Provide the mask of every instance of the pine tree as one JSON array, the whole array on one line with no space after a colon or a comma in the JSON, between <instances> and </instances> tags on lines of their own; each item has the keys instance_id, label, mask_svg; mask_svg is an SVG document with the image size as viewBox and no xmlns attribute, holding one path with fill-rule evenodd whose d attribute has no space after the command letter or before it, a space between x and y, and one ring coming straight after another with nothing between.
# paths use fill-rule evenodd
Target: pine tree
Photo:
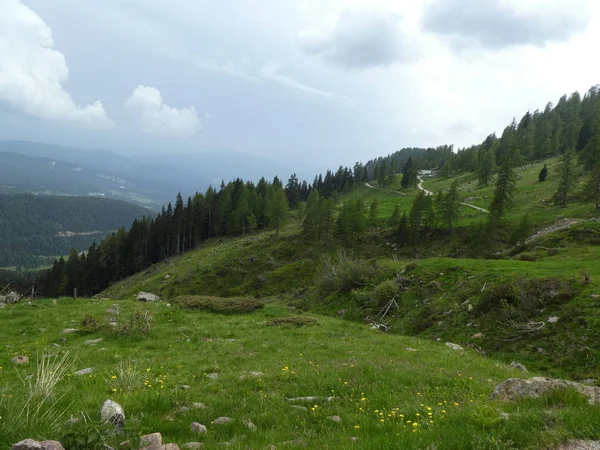
<instances>
[{"instance_id":1,"label":"pine tree","mask_svg":"<svg viewBox=\"0 0 600 450\"><path fill-rule=\"evenodd\" d=\"M594 169L597 162L600 161L600 134L598 134L592 138L582 150L579 156L579 163L584 166L585 170L589 171Z\"/></svg>"},{"instance_id":2,"label":"pine tree","mask_svg":"<svg viewBox=\"0 0 600 450\"><path fill-rule=\"evenodd\" d=\"M403 176L401 183L402 188L410 188L413 184L413 180L411 179L415 173L413 169L414 169L414 164L412 158L413 157L409 157L403 168L402 172Z\"/></svg>"},{"instance_id":3,"label":"pine tree","mask_svg":"<svg viewBox=\"0 0 600 450\"><path fill-rule=\"evenodd\" d=\"M441 217L444 224L447 228L449 232L451 232L455 223L458 219L459 212L460 196L458 189L458 180L455 180L452 184L447 194L444 195L442 203L442 212Z\"/></svg>"},{"instance_id":4,"label":"pine tree","mask_svg":"<svg viewBox=\"0 0 600 450\"><path fill-rule=\"evenodd\" d=\"M519 224L513 231L509 241L511 245L524 245L525 241L529 236L531 232L531 225L530 220L528 214L524 215Z\"/></svg>"},{"instance_id":5,"label":"pine tree","mask_svg":"<svg viewBox=\"0 0 600 450\"><path fill-rule=\"evenodd\" d=\"M509 161L507 159L499 171L493 198L490 210L490 219L498 225L507 211L514 207L514 197L516 193L516 175L513 170Z\"/></svg>"},{"instance_id":6,"label":"pine tree","mask_svg":"<svg viewBox=\"0 0 600 450\"><path fill-rule=\"evenodd\" d=\"M395 233L396 235L396 240L399 245L406 245L408 242L410 234L409 225L409 220L405 212L400 219Z\"/></svg>"},{"instance_id":7,"label":"pine tree","mask_svg":"<svg viewBox=\"0 0 600 450\"><path fill-rule=\"evenodd\" d=\"M346 247L359 240L364 233L366 226L366 220L364 214L364 203L360 200L352 200L345 203L342 207L336 220L334 233L336 238Z\"/></svg>"},{"instance_id":8,"label":"pine tree","mask_svg":"<svg viewBox=\"0 0 600 450\"><path fill-rule=\"evenodd\" d=\"M376 220L378 211L378 202L377 198L374 198L371 202L369 208L369 222L373 224Z\"/></svg>"},{"instance_id":9,"label":"pine tree","mask_svg":"<svg viewBox=\"0 0 600 450\"><path fill-rule=\"evenodd\" d=\"M588 201L592 201L595 202L596 209L600 209L600 161L598 161L594 167L591 174L589 179L586 184L584 188L583 198Z\"/></svg>"},{"instance_id":10,"label":"pine tree","mask_svg":"<svg viewBox=\"0 0 600 450\"><path fill-rule=\"evenodd\" d=\"M388 221L388 226L393 229L395 229L398 225L400 220L400 216L399 207L400 206L396 205L392 214Z\"/></svg>"},{"instance_id":11,"label":"pine tree","mask_svg":"<svg viewBox=\"0 0 600 450\"><path fill-rule=\"evenodd\" d=\"M563 154L560 160L558 168L559 180L559 186L553 198L555 204L565 208L568 205L569 195L575 183L575 154L572 149Z\"/></svg>"},{"instance_id":12,"label":"pine tree","mask_svg":"<svg viewBox=\"0 0 600 450\"><path fill-rule=\"evenodd\" d=\"M539 182L545 182L548 176L548 169L546 163L541 170L540 169L538 180L539 178Z\"/></svg>"},{"instance_id":13,"label":"pine tree","mask_svg":"<svg viewBox=\"0 0 600 450\"><path fill-rule=\"evenodd\" d=\"M493 148L491 148L486 150L482 150L480 157L478 172L479 187L487 187L491 181L497 169L496 162L496 158L495 153Z\"/></svg>"},{"instance_id":14,"label":"pine tree","mask_svg":"<svg viewBox=\"0 0 600 450\"><path fill-rule=\"evenodd\" d=\"M273 184L269 193L267 201L267 217L269 226L275 230L275 235L278 236L280 228L285 222L288 216L289 207L285 193L280 185Z\"/></svg>"},{"instance_id":15,"label":"pine tree","mask_svg":"<svg viewBox=\"0 0 600 450\"><path fill-rule=\"evenodd\" d=\"M417 239L422 229L430 227L435 218L431 197L428 196L421 190L414 201L408 217L410 230L415 240Z\"/></svg>"}]
</instances>

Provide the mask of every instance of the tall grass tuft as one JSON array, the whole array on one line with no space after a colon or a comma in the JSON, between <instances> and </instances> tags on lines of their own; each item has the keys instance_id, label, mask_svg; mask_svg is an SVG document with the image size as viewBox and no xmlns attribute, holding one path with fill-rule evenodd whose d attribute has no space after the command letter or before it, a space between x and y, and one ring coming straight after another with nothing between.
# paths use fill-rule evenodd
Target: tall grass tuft
<instances>
[{"instance_id":1,"label":"tall grass tuft","mask_svg":"<svg viewBox=\"0 0 600 450\"><path fill-rule=\"evenodd\" d=\"M121 361L115 368L115 370L109 373L104 379L112 392L122 392L127 393L143 387L144 375L137 368L137 366L129 361Z\"/></svg>"}]
</instances>

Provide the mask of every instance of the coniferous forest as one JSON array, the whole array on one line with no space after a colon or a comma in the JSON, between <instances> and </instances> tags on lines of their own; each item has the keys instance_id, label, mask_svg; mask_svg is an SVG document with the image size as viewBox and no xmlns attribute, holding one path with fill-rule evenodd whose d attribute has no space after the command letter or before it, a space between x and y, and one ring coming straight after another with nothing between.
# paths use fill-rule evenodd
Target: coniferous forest
<instances>
[{"instance_id":1,"label":"coniferous forest","mask_svg":"<svg viewBox=\"0 0 600 450\"><path fill-rule=\"evenodd\" d=\"M359 183L371 182L385 188L398 173L402 173L402 187L415 187L418 169L439 168L443 177L464 172L475 172L481 186L489 186L498 173L498 188L492 204L491 220L481 234L488 235L498 225L506 206L510 204L514 181L512 168L553 156L562 155L561 187L554 200L559 206L569 200L572 168L576 163L592 174L588 193L596 192L596 200L600 202L600 134L600 86L590 89L583 97L578 93L562 97L555 106L550 103L541 111L528 112L518 121L514 119L499 136L491 134L480 144L456 151L449 145L426 149L416 148L403 149L387 156L331 171L315 177L312 183L302 182L293 174L285 185L276 177L271 183L262 178L257 184L239 179L184 199L180 195L156 216L135 220L127 231L123 227L83 253L73 250L68 258L55 261L53 267L39 276L39 287L45 296L70 295L75 287L84 295L94 295L113 283L155 264L199 246L208 238L243 235L268 228L277 233L287 217L289 209L296 209L302 204L305 236L316 240L332 234L345 247L367 226L360 201L345 203L335 220L334 205L337 197ZM411 227L413 234L423 228L432 227L451 229L456 216L457 194L454 188L439 200L418 195L410 215L390 218L402 242Z\"/></svg>"}]
</instances>

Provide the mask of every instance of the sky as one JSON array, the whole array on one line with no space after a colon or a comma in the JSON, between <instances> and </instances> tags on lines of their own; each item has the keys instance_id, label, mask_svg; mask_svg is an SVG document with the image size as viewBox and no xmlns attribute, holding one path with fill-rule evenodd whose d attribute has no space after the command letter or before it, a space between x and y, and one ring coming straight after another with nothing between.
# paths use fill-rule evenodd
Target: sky
<instances>
[{"instance_id":1,"label":"sky","mask_svg":"<svg viewBox=\"0 0 600 450\"><path fill-rule=\"evenodd\" d=\"M314 167L335 167L388 154L404 147L427 147L453 143L457 148L481 142L490 132L500 133L511 120L574 91L584 92L600 82L600 63L594 44L600 42L600 2L589 0L366 0L101 0L0 0L0 139L25 139L91 148L107 148L130 154L235 151L286 163L309 163Z\"/></svg>"}]
</instances>

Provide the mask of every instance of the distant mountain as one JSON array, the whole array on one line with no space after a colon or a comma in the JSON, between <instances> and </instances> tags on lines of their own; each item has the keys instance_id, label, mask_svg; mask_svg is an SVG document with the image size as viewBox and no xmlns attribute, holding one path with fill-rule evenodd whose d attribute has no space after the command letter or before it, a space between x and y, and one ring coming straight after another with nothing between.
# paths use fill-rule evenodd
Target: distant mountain
<instances>
[{"instance_id":1,"label":"distant mountain","mask_svg":"<svg viewBox=\"0 0 600 450\"><path fill-rule=\"evenodd\" d=\"M120 226L129 227L134 219L153 214L148 209L125 202L106 198L53 196L17 195L0 195L0 267L21 267L29 268L51 263L55 257L68 254L71 248L86 249L95 241L99 243L109 232L117 230Z\"/></svg>"}]
</instances>

